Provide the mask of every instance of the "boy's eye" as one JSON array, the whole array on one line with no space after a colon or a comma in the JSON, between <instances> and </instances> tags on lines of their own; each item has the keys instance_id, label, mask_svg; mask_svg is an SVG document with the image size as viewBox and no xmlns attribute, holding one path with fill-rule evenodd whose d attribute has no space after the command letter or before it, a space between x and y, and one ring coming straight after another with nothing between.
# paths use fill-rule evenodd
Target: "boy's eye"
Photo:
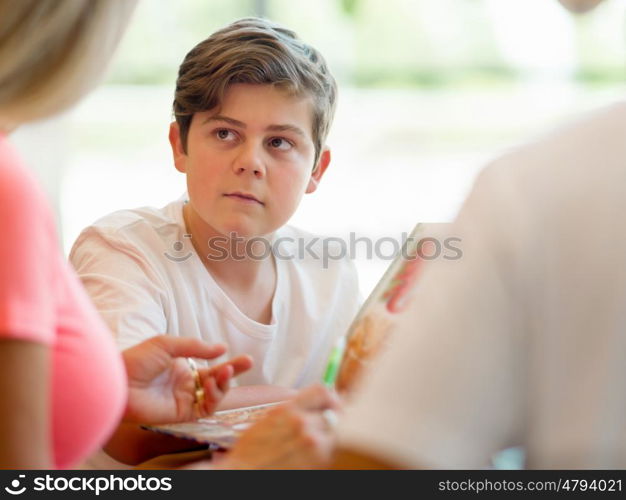
<instances>
[{"instance_id":1,"label":"boy's eye","mask_svg":"<svg viewBox=\"0 0 626 500\"><path fill-rule=\"evenodd\" d=\"M231 130L227 129L218 129L215 133L216 137L219 139L224 141L231 140L235 139L235 135Z\"/></svg>"},{"instance_id":2,"label":"boy's eye","mask_svg":"<svg viewBox=\"0 0 626 500\"><path fill-rule=\"evenodd\" d=\"M276 137L269 140L268 143L271 148L277 149L281 151L286 151L290 150L293 146L293 144L286 140L286 139L278 137Z\"/></svg>"}]
</instances>

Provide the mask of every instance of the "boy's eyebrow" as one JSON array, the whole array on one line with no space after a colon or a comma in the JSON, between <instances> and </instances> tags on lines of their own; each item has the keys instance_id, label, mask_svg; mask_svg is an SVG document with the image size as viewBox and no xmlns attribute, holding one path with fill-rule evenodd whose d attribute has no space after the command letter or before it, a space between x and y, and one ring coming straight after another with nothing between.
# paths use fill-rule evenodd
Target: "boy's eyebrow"
<instances>
[{"instance_id":1,"label":"boy's eyebrow","mask_svg":"<svg viewBox=\"0 0 626 500\"><path fill-rule=\"evenodd\" d=\"M222 121L241 128L246 128L246 124L242 122L226 116L218 115L214 115L209 117L202 123L205 124L214 121Z\"/></svg>"},{"instance_id":2,"label":"boy's eyebrow","mask_svg":"<svg viewBox=\"0 0 626 500\"><path fill-rule=\"evenodd\" d=\"M246 124L240 121L226 116L220 115L215 115L207 118L202 124L206 124L214 121L218 121L225 122L237 127L246 129ZM266 130L271 131L275 131L279 132L284 131L290 131L295 133L304 137L306 136L303 130L298 127L294 125L288 124L277 124L268 126Z\"/></svg>"},{"instance_id":3,"label":"boy's eyebrow","mask_svg":"<svg viewBox=\"0 0 626 500\"><path fill-rule=\"evenodd\" d=\"M286 124L282 125L271 125L266 128L268 129L266 130L279 132L284 131L290 131L295 133L301 136L305 137L305 133L298 127L294 125Z\"/></svg>"}]
</instances>

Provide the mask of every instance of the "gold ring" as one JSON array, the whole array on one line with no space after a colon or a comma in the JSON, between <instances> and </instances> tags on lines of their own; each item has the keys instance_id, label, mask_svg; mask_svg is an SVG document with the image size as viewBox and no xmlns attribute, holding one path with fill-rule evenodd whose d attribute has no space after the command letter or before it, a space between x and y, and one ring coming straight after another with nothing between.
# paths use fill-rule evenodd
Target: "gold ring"
<instances>
[{"instance_id":1,"label":"gold ring","mask_svg":"<svg viewBox=\"0 0 626 500\"><path fill-rule=\"evenodd\" d=\"M194 407L197 413L197 415L201 416L204 405L205 394L204 391L197 366L195 362L192 358L187 358L187 361L190 368L193 376L195 389L194 390Z\"/></svg>"}]
</instances>

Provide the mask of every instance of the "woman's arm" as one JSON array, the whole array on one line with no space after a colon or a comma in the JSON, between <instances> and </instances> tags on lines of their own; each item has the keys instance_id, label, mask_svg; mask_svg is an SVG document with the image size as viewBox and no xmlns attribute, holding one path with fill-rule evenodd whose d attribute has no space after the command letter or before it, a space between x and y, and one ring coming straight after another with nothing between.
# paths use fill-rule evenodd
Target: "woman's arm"
<instances>
[{"instance_id":1,"label":"woman's arm","mask_svg":"<svg viewBox=\"0 0 626 500\"><path fill-rule=\"evenodd\" d=\"M0 468L23 469L49 469L53 467L50 432L51 427L50 416L50 350L45 344L2 338L0 344Z\"/></svg>"}]
</instances>

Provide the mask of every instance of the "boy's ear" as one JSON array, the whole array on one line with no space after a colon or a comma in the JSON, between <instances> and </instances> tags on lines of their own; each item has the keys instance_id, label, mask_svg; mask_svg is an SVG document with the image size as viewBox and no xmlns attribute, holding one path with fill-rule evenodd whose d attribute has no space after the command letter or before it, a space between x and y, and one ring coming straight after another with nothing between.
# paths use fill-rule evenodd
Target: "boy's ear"
<instances>
[{"instance_id":1,"label":"boy's ear","mask_svg":"<svg viewBox=\"0 0 626 500\"><path fill-rule=\"evenodd\" d=\"M329 148L324 148L320 155L318 162L315 169L312 173L305 193L309 194L314 192L317 188L321 179L326 171L330 163L331 159L331 153Z\"/></svg>"},{"instance_id":2,"label":"boy's ear","mask_svg":"<svg viewBox=\"0 0 626 500\"><path fill-rule=\"evenodd\" d=\"M172 150L174 162L176 169L184 174L186 171L186 162L187 156L183 148L183 147L180 135L180 130L177 122L175 121L170 124L169 133L169 140Z\"/></svg>"}]
</instances>

